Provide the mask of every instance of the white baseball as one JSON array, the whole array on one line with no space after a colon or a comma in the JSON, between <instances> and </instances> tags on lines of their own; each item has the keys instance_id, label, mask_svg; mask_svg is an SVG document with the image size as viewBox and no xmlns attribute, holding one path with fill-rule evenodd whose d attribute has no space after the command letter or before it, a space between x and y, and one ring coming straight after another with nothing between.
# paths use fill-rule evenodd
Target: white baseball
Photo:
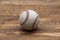
<instances>
[{"instance_id":1,"label":"white baseball","mask_svg":"<svg viewBox=\"0 0 60 40\"><path fill-rule=\"evenodd\" d=\"M20 24L23 29L28 30L33 30L37 28L39 20L38 21L39 16L38 15L35 11L31 10L25 10L27 11L23 11L19 18Z\"/></svg>"}]
</instances>

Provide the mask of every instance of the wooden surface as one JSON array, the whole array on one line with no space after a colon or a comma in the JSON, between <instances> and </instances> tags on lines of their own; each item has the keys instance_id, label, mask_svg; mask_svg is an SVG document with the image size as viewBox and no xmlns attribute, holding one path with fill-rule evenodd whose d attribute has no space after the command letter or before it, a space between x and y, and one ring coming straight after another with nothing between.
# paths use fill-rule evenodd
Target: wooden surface
<instances>
[{"instance_id":1,"label":"wooden surface","mask_svg":"<svg viewBox=\"0 0 60 40\"><path fill-rule=\"evenodd\" d=\"M1 0L0 3L0 40L60 40L60 2L59 4L60 0L37 0L39 1L34 0L28 1L30 0L25 1L19 0L21 1L17 0L18 1L14 0L2 0L4 1ZM40 18L40 22L38 26L38 30L34 32L29 32L31 33L22 31L19 29L21 28L19 24L19 15L25 10L29 10L27 9L31 9L35 11L39 14Z\"/></svg>"}]
</instances>

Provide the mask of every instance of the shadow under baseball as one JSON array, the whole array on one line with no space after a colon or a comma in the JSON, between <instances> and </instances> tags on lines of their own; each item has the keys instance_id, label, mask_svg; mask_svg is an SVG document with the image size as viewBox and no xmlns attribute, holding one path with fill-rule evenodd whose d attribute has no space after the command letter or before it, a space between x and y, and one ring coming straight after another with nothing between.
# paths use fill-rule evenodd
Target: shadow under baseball
<instances>
[{"instance_id":1,"label":"shadow under baseball","mask_svg":"<svg viewBox=\"0 0 60 40\"><path fill-rule=\"evenodd\" d=\"M19 31L23 32L25 34L29 34L36 33L39 29L38 28L31 30L26 30L22 28L21 27Z\"/></svg>"}]
</instances>

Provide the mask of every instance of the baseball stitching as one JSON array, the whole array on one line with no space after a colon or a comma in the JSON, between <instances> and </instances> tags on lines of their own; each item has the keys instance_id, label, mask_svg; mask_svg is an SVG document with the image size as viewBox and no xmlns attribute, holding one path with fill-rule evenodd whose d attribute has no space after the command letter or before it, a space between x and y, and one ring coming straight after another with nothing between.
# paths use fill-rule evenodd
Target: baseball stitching
<instances>
[{"instance_id":1,"label":"baseball stitching","mask_svg":"<svg viewBox=\"0 0 60 40\"><path fill-rule=\"evenodd\" d=\"M35 25L35 24L38 18L38 15L33 23L32 28L33 30Z\"/></svg>"},{"instance_id":2,"label":"baseball stitching","mask_svg":"<svg viewBox=\"0 0 60 40\"><path fill-rule=\"evenodd\" d=\"M21 22L21 25L26 24L24 23L28 20L29 16L29 12L27 11L26 10L27 14L26 18L22 24Z\"/></svg>"}]
</instances>

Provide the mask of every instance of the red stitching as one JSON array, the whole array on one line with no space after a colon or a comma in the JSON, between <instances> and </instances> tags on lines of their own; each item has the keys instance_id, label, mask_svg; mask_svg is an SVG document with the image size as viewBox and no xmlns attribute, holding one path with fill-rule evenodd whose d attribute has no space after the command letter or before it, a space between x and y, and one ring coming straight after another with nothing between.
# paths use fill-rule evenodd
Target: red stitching
<instances>
[{"instance_id":1,"label":"red stitching","mask_svg":"<svg viewBox=\"0 0 60 40\"><path fill-rule=\"evenodd\" d=\"M20 25L26 24L24 23L27 21L29 17L29 12L27 11L26 10L27 14L25 21Z\"/></svg>"},{"instance_id":2,"label":"red stitching","mask_svg":"<svg viewBox=\"0 0 60 40\"><path fill-rule=\"evenodd\" d=\"M35 24L38 18L38 15L33 23L32 28L33 30L35 25Z\"/></svg>"}]
</instances>

